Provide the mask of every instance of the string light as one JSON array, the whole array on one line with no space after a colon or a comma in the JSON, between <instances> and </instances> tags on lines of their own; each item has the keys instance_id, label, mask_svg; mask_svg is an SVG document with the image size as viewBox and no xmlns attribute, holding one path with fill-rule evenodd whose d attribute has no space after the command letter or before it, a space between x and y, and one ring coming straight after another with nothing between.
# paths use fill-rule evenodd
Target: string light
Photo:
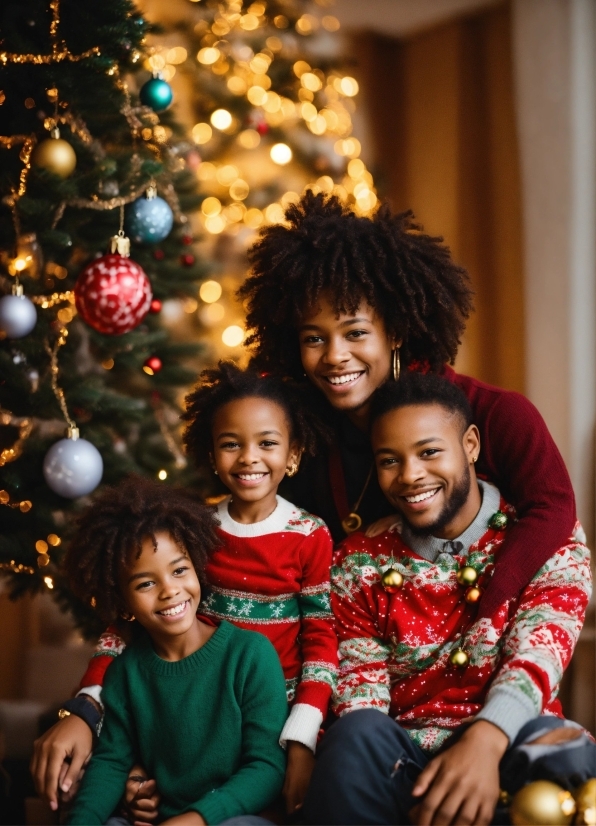
<instances>
[{"instance_id":1,"label":"string light","mask_svg":"<svg viewBox=\"0 0 596 826\"><path fill-rule=\"evenodd\" d=\"M12 53L4 51L0 52L0 63L5 65L9 63L20 64L49 64L65 62L76 62L93 57L98 57L101 53L99 47L94 47L78 55L72 54L66 46L58 37L58 29L60 22L60 0L51 0L50 7L52 14L52 20L50 26L50 39L52 51L50 55Z\"/></svg>"},{"instance_id":2,"label":"string light","mask_svg":"<svg viewBox=\"0 0 596 826\"><path fill-rule=\"evenodd\" d=\"M11 447L3 449L0 453L0 467L16 460L21 456L26 440L30 436L32 428L32 423L30 419L24 418L14 417L10 411L0 408L0 424L7 426L14 426L18 427L18 435L17 439Z\"/></svg>"}]
</instances>

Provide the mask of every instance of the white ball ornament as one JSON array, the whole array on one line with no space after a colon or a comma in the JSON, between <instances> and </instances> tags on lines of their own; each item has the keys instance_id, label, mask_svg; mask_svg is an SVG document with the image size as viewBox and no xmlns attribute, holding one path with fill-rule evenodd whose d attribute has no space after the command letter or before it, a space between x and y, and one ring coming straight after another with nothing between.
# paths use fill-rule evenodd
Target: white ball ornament
<instances>
[{"instance_id":1,"label":"white ball ornament","mask_svg":"<svg viewBox=\"0 0 596 826\"><path fill-rule=\"evenodd\" d=\"M34 329L37 319L37 312L35 306L23 293L21 285L14 285L12 294L3 296L0 300L0 330L6 338L16 339L25 337Z\"/></svg>"},{"instance_id":2,"label":"white ball ornament","mask_svg":"<svg viewBox=\"0 0 596 826\"><path fill-rule=\"evenodd\" d=\"M103 461L100 453L94 445L87 440L79 438L77 428L69 428L68 437L56 442L50 449L44 458L43 469L44 477L47 484L54 492L66 498L73 499L91 493L100 482L103 474Z\"/></svg>"}]
</instances>

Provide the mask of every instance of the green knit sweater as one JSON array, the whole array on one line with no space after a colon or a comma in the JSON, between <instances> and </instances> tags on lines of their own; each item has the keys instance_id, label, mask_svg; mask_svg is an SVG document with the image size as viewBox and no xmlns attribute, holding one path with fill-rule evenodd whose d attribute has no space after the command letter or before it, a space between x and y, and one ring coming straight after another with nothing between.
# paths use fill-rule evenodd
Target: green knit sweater
<instances>
[{"instance_id":1,"label":"green knit sweater","mask_svg":"<svg viewBox=\"0 0 596 826\"><path fill-rule=\"evenodd\" d=\"M236 628L224 620L207 643L192 655L173 663L157 657L147 636L127 648L108 669L102 697L106 709L101 735L69 818L68 824L104 824L122 797L129 769L138 760L156 782L161 797L160 816L162 820L187 811L198 811L209 825L236 815L258 812L269 804L282 789L286 756L277 742L288 713L283 674L275 649L264 636Z\"/></svg>"}]
</instances>

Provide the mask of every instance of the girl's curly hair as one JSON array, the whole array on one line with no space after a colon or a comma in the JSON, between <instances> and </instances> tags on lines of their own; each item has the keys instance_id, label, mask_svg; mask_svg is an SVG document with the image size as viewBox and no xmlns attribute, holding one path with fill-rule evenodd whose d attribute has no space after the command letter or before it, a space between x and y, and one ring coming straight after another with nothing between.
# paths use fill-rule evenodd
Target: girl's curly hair
<instances>
[{"instance_id":1,"label":"girl's curly hair","mask_svg":"<svg viewBox=\"0 0 596 826\"><path fill-rule=\"evenodd\" d=\"M247 398L262 398L277 404L285 413L289 425L291 442L295 442L306 455L314 455L317 444L328 438L328 431L313 413L303 404L299 390L293 383L272 375L260 373L253 369L242 370L232 361L219 361L217 368L204 370L197 385L185 399L185 411L181 417L187 424L182 437L187 453L193 456L199 466L209 463L209 455L213 448L212 429L215 413L223 406L232 401Z\"/></svg>"},{"instance_id":2,"label":"girl's curly hair","mask_svg":"<svg viewBox=\"0 0 596 826\"><path fill-rule=\"evenodd\" d=\"M253 347L254 363L259 368L298 379L302 374L296 325L305 309L314 306L323 291L330 298L337 313L354 313L363 299L382 317L387 333L403 340L401 355L404 366L416 361L427 362L432 370L439 370L443 364L454 361L466 321L472 309L472 292L466 271L454 263L442 239L424 234L410 212L392 215L388 206L382 206L372 218L357 216L334 195L313 194L309 189L298 202L286 210L287 225L273 225L265 228L248 254L253 271L238 291L238 297L248 303L247 325L251 332L245 343Z\"/></svg>"},{"instance_id":3,"label":"girl's curly hair","mask_svg":"<svg viewBox=\"0 0 596 826\"><path fill-rule=\"evenodd\" d=\"M107 624L115 622L126 607L120 591L119 580L120 573L132 556L140 556L143 539L151 537L156 548L155 534L161 531L168 532L179 546L187 552L203 587L205 566L209 556L221 543L215 531L217 521L213 510L200 503L186 492L132 475L115 487L105 488L92 504L79 518L76 533L65 556L64 566L74 593L87 604L92 604L100 618Z\"/></svg>"}]
</instances>

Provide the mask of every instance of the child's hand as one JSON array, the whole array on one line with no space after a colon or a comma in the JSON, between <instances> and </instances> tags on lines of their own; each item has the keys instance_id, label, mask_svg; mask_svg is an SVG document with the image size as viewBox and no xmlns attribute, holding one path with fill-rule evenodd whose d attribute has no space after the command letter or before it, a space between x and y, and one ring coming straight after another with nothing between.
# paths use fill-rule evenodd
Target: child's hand
<instances>
[{"instance_id":1,"label":"child's hand","mask_svg":"<svg viewBox=\"0 0 596 826\"><path fill-rule=\"evenodd\" d=\"M82 769L92 753L93 737L90 727L79 717L73 714L61 720L35 741L34 752L30 767L37 792L46 799L53 811L57 810L59 791L63 795L67 795L78 779Z\"/></svg>"},{"instance_id":2,"label":"child's hand","mask_svg":"<svg viewBox=\"0 0 596 826\"><path fill-rule=\"evenodd\" d=\"M186 813L179 815L162 822L160 826L206 826L206 823L200 814L196 812L186 812Z\"/></svg>"},{"instance_id":3,"label":"child's hand","mask_svg":"<svg viewBox=\"0 0 596 826\"><path fill-rule=\"evenodd\" d=\"M124 806L126 810L127 819L132 822L134 826L151 826L158 816L158 808L160 800L160 796L156 788L156 782L153 778L149 780L143 768L136 764L130 771L126 784L124 800Z\"/></svg>"},{"instance_id":4,"label":"child's hand","mask_svg":"<svg viewBox=\"0 0 596 826\"><path fill-rule=\"evenodd\" d=\"M314 755L308 747L296 741L289 741L287 747L287 766L284 784L282 791L285 800L287 813L291 814L302 807L304 799L311 777L315 763Z\"/></svg>"},{"instance_id":5,"label":"child's hand","mask_svg":"<svg viewBox=\"0 0 596 826\"><path fill-rule=\"evenodd\" d=\"M381 534L389 530L394 525L400 521L400 517L397 513L389 516L383 517L372 523L366 528L365 535L368 537L373 537Z\"/></svg>"},{"instance_id":6,"label":"child's hand","mask_svg":"<svg viewBox=\"0 0 596 826\"><path fill-rule=\"evenodd\" d=\"M472 824L483 826L491 822L499 794L499 763L508 746L508 738L500 729L491 723L480 720L472 725L453 746L432 760L420 774L412 793L415 797L422 797L421 802L410 810L410 816L417 826L441 826L449 824Z\"/></svg>"}]
</instances>

